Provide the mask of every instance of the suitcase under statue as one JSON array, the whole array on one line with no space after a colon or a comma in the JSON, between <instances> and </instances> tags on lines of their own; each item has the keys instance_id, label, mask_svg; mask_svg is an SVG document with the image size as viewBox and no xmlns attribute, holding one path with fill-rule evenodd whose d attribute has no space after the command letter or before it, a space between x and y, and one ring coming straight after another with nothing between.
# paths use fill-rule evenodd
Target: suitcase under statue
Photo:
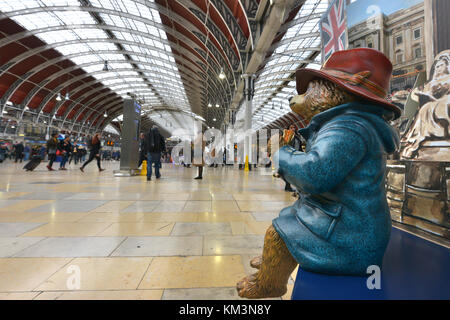
<instances>
[{"instance_id":1,"label":"suitcase under statue","mask_svg":"<svg viewBox=\"0 0 450 320\"><path fill-rule=\"evenodd\" d=\"M258 271L236 283L239 296L249 298L280 297L286 293L288 278L297 265L307 271L335 275L367 275L367 268L372 265L381 266L390 235L391 227L390 213L386 198L385 187L386 157L398 148L400 138L387 122L400 117L401 109L385 100L393 66L386 56L373 49L361 48L336 52L326 61L321 70L299 69L296 74L298 96L291 99L291 109L307 119L309 126L298 131L307 141L305 153L286 146L272 152L274 163L278 163L278 173L300 191L300 198L291 206L283 209L266 232L262 256L254 258L249 264Z\"/></svg>"}]
</instances>

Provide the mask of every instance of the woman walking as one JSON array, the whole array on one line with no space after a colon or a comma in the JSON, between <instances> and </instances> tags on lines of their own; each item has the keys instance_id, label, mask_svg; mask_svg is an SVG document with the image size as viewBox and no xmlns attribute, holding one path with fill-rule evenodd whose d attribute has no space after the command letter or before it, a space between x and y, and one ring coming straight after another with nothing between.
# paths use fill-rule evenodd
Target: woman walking
<instances>
[{"instance_id":1,"label":"woman walking","mask_svg":"<svg viewBox=\"0 0 450 320\"><path fill-rule=\"evenodd\" d=\"M58 149L58 141L57 136L58 138L58 133L53 133L51 137L47 142L46 145L49 162L47 166L47 169L50 171L54 171L54 169L52 167L53 163L56 159L56 153Z\"/></svg>"},{"instance_id":2,"label":"woman walking","mask_svg":"<svg viewBox=\"0 0 450 320\"><path fill-rule=\"evenodd\" d=\"M70 137L66 135L65 139L60 142L59 147L61 154L62 159L61 161L59 170L67 170L65 167L66 164L68 160L72 150L72 145L70 141Z\"/></svg>"},{"instance_id":3,"label":"woman walking","mask_svg":"<svg viewBox=\"0 0 450 320\"><path fill-rule=\"evenodd\" d=\"M88 164L95 158L97 159L97 165L100 172L106 170L101 168L101 164L100 163L101 159L100 157L101 143L100 138L101 140L101 135L100 133L96 133L92 139L91 142L89 158L80 168L80 169L83 173L86 166Z\"/></svg>"}]
</instances>

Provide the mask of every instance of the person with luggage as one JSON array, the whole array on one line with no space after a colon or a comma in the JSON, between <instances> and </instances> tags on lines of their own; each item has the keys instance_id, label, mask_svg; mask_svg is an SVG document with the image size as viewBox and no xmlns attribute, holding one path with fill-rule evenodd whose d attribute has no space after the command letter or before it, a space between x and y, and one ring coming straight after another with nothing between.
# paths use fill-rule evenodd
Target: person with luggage
<instances>
[{"instance_id":1,"label":"person with luggage","mask_svg":"<svg viewBox=\"0 0 450 320\"><path fill-rule=\"evenodd\" d=\"M70 141L70 137L68 136L66 136L64 140L60 141L59 145L59 149L61 153L61 157L62 157L59 170L67 170L65 167L66 164L68 160L72 150L72 145Z\"/></svg>"},{"instance_id":2,"label":"person with luggage","mask_svg":"<svg viewBox=\"0 0 450 320\"><path fill-rule=\"evenodd\" d=\"M32 171L41 163L42 159L40 153L40 147L38 146L34 146L31 150L30 160L24 167L24 168L27 172Z\"/></svg>"},{"instance_id":3,"label":"person with luggage","mask_svg":"<svg viewBox=\"0 0 450 320\"><path fill-rule=\"evenodd\" d=\"M56 159L56 154L59 146L58 145L58 141L57 136L58 138L58 134L56 131L55 134L54 132L49 140L48 140L46 145L49 162L47 166L47 169L50 171L54 171L54 169L52 167L53 164Z\"/></svg>"},{"instance_id":4,"label":"person with luggage","mask_svg":"<svg viewBox=\"0 0 450 320\"><path fill-rule=\"evenodd\" d=\"M147 156L147 181L151 181L152 171L152 164L155 163L155 174L157 180L161 177L160 171L161 165L161 154L166 148L165 144L165 140L161 134L156 126L152 127L147 135L145 145L145 149Z\"/></svg>"},{"instance_id":5,"label":"person with luggage","mask_svg":"<svg viewBox=\"0 0 450 320\"><path fill-rule=\"evenodd\" d=\"M100 173L101 172L105 170L101 168L101 159L100 155L101 147L101 133L96 133L93 138L88 140L88 147L90 148L90 152L88 160L84 163L80 169L83 173L86 166L88 164L95 159L97 160L97 165Z\"/></svg>"}]
</instances>

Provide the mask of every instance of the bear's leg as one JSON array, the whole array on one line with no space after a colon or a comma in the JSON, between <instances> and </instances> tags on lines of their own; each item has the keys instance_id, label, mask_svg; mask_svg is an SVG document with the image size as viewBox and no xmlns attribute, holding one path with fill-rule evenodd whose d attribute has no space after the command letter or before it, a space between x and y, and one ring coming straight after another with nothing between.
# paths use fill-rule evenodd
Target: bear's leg
<instances>
[{"instance_id":1,"label":"bear's leg","mask_svg":"<svg viewBox=\"0 0 450 320\"><path fill-rule=\"evenodd\" d=\"M266 232L263 251L262 259L258 272L243 279L237 283L237 290L240 297L251 298L260 298L279 297L285 294L287 290L287 285L289 277L299 263L292 257L283 240L271 225Z\"/></svg>"}]
</instances>

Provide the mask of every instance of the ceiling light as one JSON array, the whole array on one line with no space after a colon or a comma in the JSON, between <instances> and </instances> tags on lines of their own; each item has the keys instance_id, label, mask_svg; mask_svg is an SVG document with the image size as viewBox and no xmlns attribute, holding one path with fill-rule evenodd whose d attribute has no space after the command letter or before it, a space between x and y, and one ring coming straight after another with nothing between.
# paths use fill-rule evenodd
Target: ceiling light
<instances>
[{"instance_id":1,"label":"ceiling light","mask_svg":"<svg viewBox=\"0 0 450 320\"><path fill-rule=\"evenodd\" d=\"M208 107L212 107L211 102L210 104L209 102Z\"/></svg>"},{"instance_id":2,"label":"ceiling light","mask_svg":"<svg viewBox=\"0 0 450 320\"><path fill-rule=\"evenodd\" d=\"M220 107L219 104L215 104L217 105L214 107L219 108Z\"/></svg>"},{"instance_id":3,"label":"ceiling light","mask_svg":"<svg viewBox=\"0 0 450 320\"><path fill-rule=\"evenodd\" d=\"M216 118L213 118L214 123L216 120Z\"/></svg>"},{"instance_id":4,"label":"ceiling light","mask_svg":"<svg viewBox=\"0 0 450 320\"><path fill-rule=\"evenodd\" d=\"M106 110L103 116L106 117L104 118L108 117Z\"/></svg>"},{"instance_id":5,"label":"ceiling light","mask_svg":"<svg viewBox=\"0 0 450 320\"><path fill-rule=\"evenodd\" d=\"M225 80L226 76L224 72L223 68L221 68L221 71L219 75L219 79L223 80L224 78Z\"/></svg>"},{"instance_id":6,"label":"ceiling light","mask_svg":"<svg viewBox=\"0 0 450 320\"><path fill-rule=\"evenodd\" d=\"M60 93L58 93L56 99L56 101L62 101L62 99Z\"/></svg>"},{"instance_id":7,"label":"ceiling light","mask_svg":"<svg viewBox=\"0 0 450 320\"><path fill-rule=\"evenodd\" d=\"M16 127L13 125L10 127L13 129Z\"/></svg>"},{"instance_id":8,"label":"ceiling light","mask_svg":"<svg viewBox=\"0 0 450 320\"><path fill-rule=\"evenodd\" d=\"M9 112L7 110L2 110L4 111L1 113L6 114Z\"/></svg>"},{"instance_id":9,"label":"ceiling light","mask_svg":"<svg viewBox=\"0 0 450 320\"><path fill-rule=\"evenodd\" d=\"M66 101L69 100L70 96L69 98L69 93L67 92L65 96L65 99Z\"/></svg>"},{"instance_id":10,"label":"ceiling light","mask_svg":"<svg viewBox=\"0 0 450 320\"><path fill-rule=\"evenodd\" d=\"M109 71L108 61L105 61L104 64L103 71Z\"/></svg>"}]
</instances>

